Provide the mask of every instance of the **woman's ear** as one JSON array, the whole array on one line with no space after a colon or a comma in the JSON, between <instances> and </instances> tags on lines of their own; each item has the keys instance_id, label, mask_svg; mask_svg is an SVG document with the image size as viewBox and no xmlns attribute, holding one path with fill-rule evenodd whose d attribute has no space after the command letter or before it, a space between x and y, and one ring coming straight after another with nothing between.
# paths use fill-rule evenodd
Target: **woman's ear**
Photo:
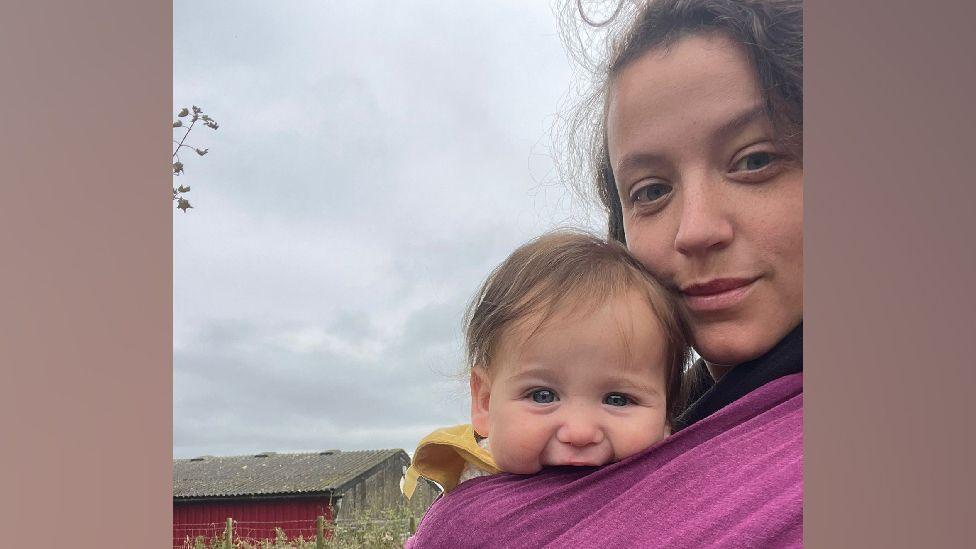
<instances>
[{"instance_id":1,"label":"woman's ear","mask_svg":"<svg viewBox=\"0 0 976 549\"><path fill-rule=\"evenodd\" d=\"M471 369L470 385L471 395L471 422L475 432L482 437L489 437L489 426L488 415L490 396L490 381L484 368L476 366Z\"/></svg>"}]
</instances>

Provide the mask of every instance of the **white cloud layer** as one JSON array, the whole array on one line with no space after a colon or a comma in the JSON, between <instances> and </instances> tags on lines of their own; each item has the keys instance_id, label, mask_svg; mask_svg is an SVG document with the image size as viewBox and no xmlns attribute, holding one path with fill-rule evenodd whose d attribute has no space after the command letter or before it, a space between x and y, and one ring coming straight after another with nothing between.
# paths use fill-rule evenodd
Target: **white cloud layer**
<instances>
[{"instance_id":1,"label":"white cloud layer","mask_svg":"<svg viewBox=\"0 0 976 549\"><path fill-rule=\"evenodd\" d=\"M519 243L557 225L588 223L599 232L594 211L571 201L566 190L553 183L548 131L572 76L549 7L537 2L205 2L176 1L174 8L174 109L196 103L220 123L220 130L194 129L188 142L211 150L207 156L183 155L186 173L176 182L191 186L192 211L174 213L174 456L325 449L411 448L434 427L467 421L466 386L456 375L461 366L460 323L464 308L483 277Z\"/></svg>"}]
</instances>

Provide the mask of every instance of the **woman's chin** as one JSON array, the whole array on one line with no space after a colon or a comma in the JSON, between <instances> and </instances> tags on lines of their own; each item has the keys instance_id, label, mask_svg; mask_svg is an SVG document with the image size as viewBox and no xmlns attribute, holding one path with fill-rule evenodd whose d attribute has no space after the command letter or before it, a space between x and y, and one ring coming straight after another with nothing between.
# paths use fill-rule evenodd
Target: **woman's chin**
<instances>
[{"instance_id":1,"label":"woman's chin","mask_svg":"<svg viewBox=\"0 0 976 549\"><path fill-rule=\"evenodd\" d=\"M729 323L723 323L714 325L698 325L693 328L695 335L694 349L705 361L721 370L761 357L774 347L795 325L771 330L769 326L753 326Z\"/></svg>"},{"instance_id":2,"label":"woman's chin","mask_svg":"<svg viewBox=\"0 0 976 549\"><path fill-rule=\"evenodd\" d=\"M732 347L718 346L708 346L707 344L695 349L703 359L715 369L719 371L726 371L734 366L750 360L763 354L763 351L759 351L749 347L743 346Z\"/></svg>"}]
</instances>

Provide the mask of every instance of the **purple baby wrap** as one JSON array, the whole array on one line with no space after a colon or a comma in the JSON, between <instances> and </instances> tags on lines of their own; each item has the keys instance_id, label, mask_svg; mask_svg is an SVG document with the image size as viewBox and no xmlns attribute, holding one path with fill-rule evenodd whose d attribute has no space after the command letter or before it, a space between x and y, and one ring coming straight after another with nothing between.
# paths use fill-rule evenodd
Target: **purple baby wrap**
<instances>
[{"instance_id":1,"label":"purple baby wrap","mask_svg":"<svg viewBox=\"0 0 976 549\"><path fill-rule=\"evenodd\" d=\"M707 547L802 547L803 470L802 423L802 373L777 378L643 452L615 464L599 468L568 467L552 468L530 476L502 474L469 480L432 505L405 549L457 548L582 547L702 548Z\"/></svg>"}]
</instances>

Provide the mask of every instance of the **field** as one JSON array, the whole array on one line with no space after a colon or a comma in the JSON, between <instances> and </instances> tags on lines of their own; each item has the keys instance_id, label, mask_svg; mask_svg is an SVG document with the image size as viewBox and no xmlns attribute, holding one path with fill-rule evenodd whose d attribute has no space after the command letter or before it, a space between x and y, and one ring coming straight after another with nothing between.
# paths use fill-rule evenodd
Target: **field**
<instances>
[{"instance_id":1,"label":"field","mask_svg":"<svg viewBox=\"0 0 976 549\"><path fill-rule=\"evenodd\" d=\"M279 527L275 539L256 539L248 537L248 524L234 521L228 541L227 530L211 536L198 536L193 539L185 539L181 545L174 545L180 549L349 549L357 548L372 549L401 549L406 538L415 530L417 520L406 506L397 509L363 515L353 518L341 519L335 524L325 523L321 539L314 535L308 537L300 536L289 539Z\"/></svg>"}]
</instances>

